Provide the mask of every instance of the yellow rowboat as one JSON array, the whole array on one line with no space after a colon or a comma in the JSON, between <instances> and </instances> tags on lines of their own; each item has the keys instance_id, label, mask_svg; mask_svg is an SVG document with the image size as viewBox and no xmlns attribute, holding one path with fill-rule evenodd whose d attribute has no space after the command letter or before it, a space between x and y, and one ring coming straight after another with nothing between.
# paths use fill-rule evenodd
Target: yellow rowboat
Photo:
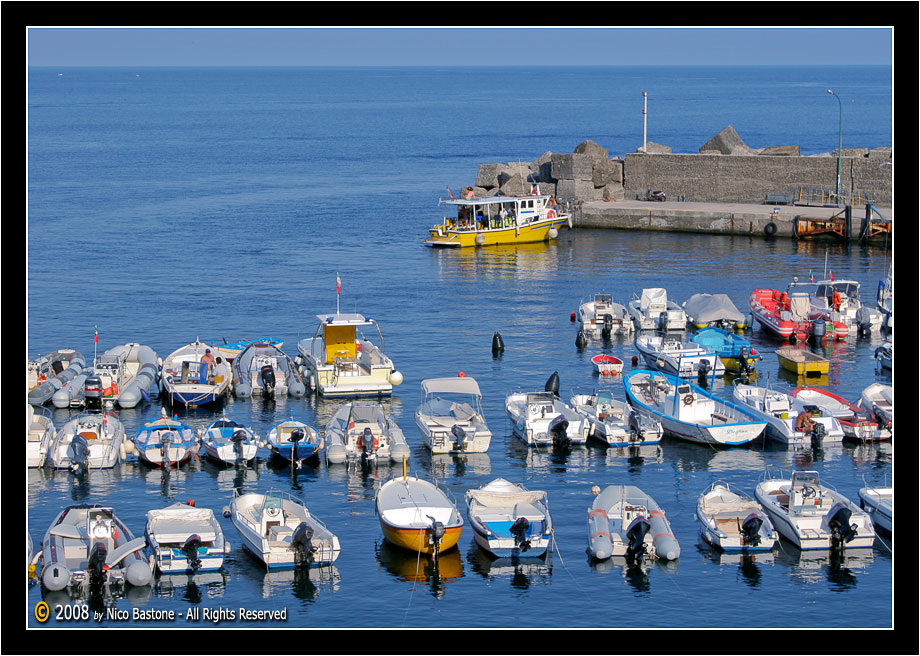
<instances>
[{"instance_id":1,"label":"yellow rowboat","mask_svg":"<svg viewBox=\"0 0 920 656\"><path fill-rule=\"evenodd\" d=\"M454 503L445 490L434 484L420 478L403 476L391 479L381 486L376 495L376 509L384 536L393 545L418 553L437 558L440 553L456 546L462 531L463 519Z\"/></svg>"},{"instance_id":2,"label":"yellow rowboat","mask_svg":"<svg viewBox=\"0 0 920 656\"><path fill-rule=\"evenodd\" d=\"M457 207L456 216L444 218L442 223L434 226L429 230L430 238L423 241L429 246L455 248L540 242L556 239L560 226L566 224L571 228L571 214L563 213L550 195L537 193L526 196L494 196L479 198L454 199L438 202Z\"/></svg>"},{"instance_id":3,"label":"yellow rowboat","mask_svg":"<svg viewBox=\"0 0 920 656\"><path fill-rule=\"evenodd\" d=\"M823 357L808 351L791 347L785 347L776 350L776 354L782 367L798 375L819 374L829 374L829 360Z\"/></svg>"}]
</instances>

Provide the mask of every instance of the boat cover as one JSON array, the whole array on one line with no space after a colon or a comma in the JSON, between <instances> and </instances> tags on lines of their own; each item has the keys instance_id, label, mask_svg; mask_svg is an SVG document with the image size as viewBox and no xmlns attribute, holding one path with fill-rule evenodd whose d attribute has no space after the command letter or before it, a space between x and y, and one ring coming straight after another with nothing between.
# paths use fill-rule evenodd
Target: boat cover
<instances>
[{"instance_id":1,"label":"boat cover","mask_svg":"<svg viewBox=\"0 0 920 656\"><path fill-rule=\"evenodd\" d=\"M665 288L646 288L648 289L643 289L640 301L640 308L644 310L651 308L667 308L667 294Z\"/></svg>"},{"instance_id":2,"label":"boat cover","mask_svg":"<svg viewBox=\"0 0 920 656\"><path fill-rule=\"evenodd\" d=\"M707 323L723 319L743 323L745 318L726 294L716 294L701 293L692 295L683 305L685 311L696 323Z\"/></svg>"}]
</instances>

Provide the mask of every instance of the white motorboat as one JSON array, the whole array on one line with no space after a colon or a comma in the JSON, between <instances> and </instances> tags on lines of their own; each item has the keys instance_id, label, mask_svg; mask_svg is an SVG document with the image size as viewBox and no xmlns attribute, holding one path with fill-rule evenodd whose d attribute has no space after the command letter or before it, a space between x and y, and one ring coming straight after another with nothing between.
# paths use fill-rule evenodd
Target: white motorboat
<instances>
[{"instance_id":1,"label":"white motorboat","mask_svg":"<svg viewBox=\"0 0 920 656\"><path fill-rule=\"evenodd\" d=\"M811 387L801 387L791 391L790 396L803 406L812 405L819 408L822 416L831 416L837 419L844 433L844 438L861 441L878 441L891 439L891 432L886 428L880 428L878 423L871 414L857 405L830 391Z\"/></svg>"},{"instance_id":2,"label":"white motorboat","mask_svg":"<svg viewBox=\"0 0 920 656\"><path fill-rule=\"evenodd\" d=\"M211 351L210 347L202 343L197 339L193 342L181 347L169 355L163 362L161 376L161 386L169 404L180 404L190 407L196 407L211 403L223 398L231 390L232 372L228 366L226 370L228 372L225 376L207 362L202 362L202 358Z\"/></svg>"},{"instance_id":3,"label":"white motorboat","mask_svg":"<svg viewBox=\"0 0 920 656\"><path fill-rule=\"evenodd\" d=\"M595 391L591 394L576 394L571 397L570 404L575 410L586 417L591 425L589 435L611 447L637 447L659 443L663 432L661 423L639 412L627 403L613 398L611 393L606 391Z\"/></svg>"},{"instance_id":4,"label":"white motorboat","mask_svg":"<svg viewBox=\"0 0 920 656\"><path fill-rule=\"evenodd\" d=\"M579 305L578 314L579 329L594 337L601 336L607 337L617 334L630 334L633 330L633 322L626 307L613 301L612 295L600 293L594 295L592 299L584 301Z\"/></svg>"},{"instance_id":5,"label":"white motorboat","mask_svg":"<svg viewBox=\"0 0 920 656\"><path fill-rule=\"evenodd\" d=\"M720 293L715 294L699 293L693 295L681 305L687 316L688 322L698 329L712 326L728 330L742 330L751 328L751 321L741 313L728 296Z\"/></svg>"},{"instance_id":6,"label":"white motorboat","mask_svg":"<svg viewBox=\"0 0 920 656\"><path fill-rule=\"evenodd\" d=\"M425 379L421 383L421 401L415 413L415 422L421 432L424 444L434 453L464 452L469 453L482 453L488 450L492 435L483 414L481 403L482 396L477 382L471 377Z\"/></svg>"},{"instance_id":7,"label":"white motorboat","mask_svg":"<svg viewBox=\"0 0 920 656\"><path fill-rule=\"evenodd\" d=\"M239 398L284 396L289 395L296 398L302 397L306 391L306 387L294 363L280 348L269 342L252 342L233 360L233 389L235 396Z\"/></svg>"},{"instance_id":8,"label":"white motorboat","mask_svg":"<svg viewBox=\"0 0 920 656\"><path fill-rule=\"evenodd\" d=\"M769 518L761 506L753 499L721 480L712 484L709 489L701 494L698 500L696 511L696 519L700 525L700 533L705 541L726 552L738 551L751 552L771 551L778 537Z\"/></svg>"},{"instance_id":9,"label":"white motorboat","mask_svg":"<svg viewBox=\"0 0 920 656\"><path fill-rule=\"evenodd\" d=\"M245 466L256 457L259 446L259 436L251 429L223 415L218 419L214 421L205 429L200 438L199 442L204 454L214 460L228 465Z\"/></svg>"},{"instance_id":10,"label":"white motorboat","mask_svg":"<svg viewBox=\"0 0 920 656\"><path fill-rule=\"evenodd\" d=\"M893 386L879 383L872 383L862 391L860 401L860 406L865 410L873 415L880 426L888 429L893 432Z\"/></svg>"},{"instance_id":11,"label":"white motorboat","mask_svg":"<svg viewBox=\"0 0 920 656\"><path fill-rule=\"evenodd\" d=\"M159 373L158 356L151 347L135 343L127 343L105 351L93 364L93 374L99 378L103 390L102 399L110 404L116 403L122 408L134 408L145 396L148 401L156 386Z\"/></svg>"},{"instance_id":12,"label":"white motorboat","mask_svg":"<svg viewBox=\"0 0 920 656\"><path fill-rule=\"evenodd\" d=\"M768 388L744 384L736 383L733 390L733 398L754 414L767 422L766 435L785 444L795 446L810 445L813 438L818 439L820 431L820 443L831 443L843 441L844 433L839 421L832 416L821 416L816 414L811 419L823 428L812 435L795 429L796 419L804 407L786 393Z\"/></svg>"},{"instance_id":13,"label":"white motorboat","mask_svg":"<svg viewBox=\"0 0 920 656\"><path fill-rule=\"evenodd\" d=\"M808 289L810 296L810 304L812 312L828 321L839 322L847 326L849 336L858 332L867 333L880 331L885 317L877 308L864 305L860 299L860 282L853 280L836 280L831 278L810 283L792 283L788 289Z\"/></svg>"},{"instance_id":14,"label":"white motorboat","mask_svg":"<svg viewBox=\"0 0 920 656\"><path fill-rule=\"evenodd\" d=\"M514 434L531 446L564 446L570 444L584 444L587 440L591 426L590 421L576 410L550 391L534 392L517 391L506 397L505 407L512 424Z\"/></svg>"},{"instance_id":15,"label":"white motorboat","mask_svg":"<svg viewBox=\"0 0 920 656\"><path fill-rule=\"evenodd\" d=\"M553 526L547 503L547 492L539 490L531 491L522 485L512 483L502 478L498 478L476 489L467 490L466 497L468 514L476 543L483 549L497 557L540 557L545 554L551 542Z\"/></svg>"},{"instance_id":16,"label":"white motorboat","mask_svg":"<svg viewBox=\"0 0 920 656\"><path fill-rule=\"evenodd\" d=\"M645 288L640 296L634 295L628 304L628 310L637 330L662 330L671 331L686 330L687 316L683 309L673 301L668 300L666 289L661 288Z\"/></svg>"},{"instance_id":17,"label":"white motorboat","mask_svg":"<svg viewBox=\"0 0 920 656\"><path fill-rule=\"evenodd\" d=\"M223 566L224 555L230 551L230 544L224 538L222 529L212 510L179 502L163 508L148 511L145 533L149 550L154 557L156 565L163 574L175 573L192 574L219 570Z\"/></svg>"},{"instance_id":18,"label":"white motorboat","mask_svg":"<svg viewBox=\"0 0 920 656\"><path fill-rule=\"evenodd\" d=\"M27 468L40 468L44 466L49 451L56 435L56 430L50 412L44 408L40 408L40 412L36 413L36 406L27 403Z\"/></svg>"},{"instance_id":19,"label":"white motorboat","mask_svg":"<svg viewBox=\"0 0 920 656\"><path fill-rule=\"evenodd\" d=\"M716 376L723 375L726 370L725 364L716 352L696 344L686 345L678 338L647 334L640 334L635 341L635 346L647 363L650 368L661 370L667 373L684 377L703 377L712 375Z\"/></svg>"},{"instance_id":20,"label":"white motorboat","mask_svg":"<svg viewBox=\"0 0 920 656\"><path fill-rule=\"evenodd\" d=\"M324 436L326 441L325 454L328 463L340 464L351 458L367 461L379 458L388 458L394 463L401 462L410 455L410 450L403 432L393 419L387 415L379 404L367 401L356 401L340 407L325 426Z\"/></svg>"},{"instance_id":21,"label":"white motorboat","mask_svg":"<svg viewBox=\"0 0 920 656\"><path fill-rule=\"evenodd\" d=\"M401 384L403 377L394 367L392 360L385 355L383 338L377 321L357 313L335 313L316 316L319 322L313 337L300 340L297 346L299 355L294 359L299 371L314 391L323 396L357 397L362 396L384 396L392 394L393 387ZM358 329L372 327L376 330L379 345L369 340Z\"/></svg>"},{"instance_id":22,"label":"white motorboat","mask_svg":"<svg viewBox=\"0 0 920 656\"><path fill-rule=\"evenodd\" d=\"M744 407L717 397L710 392L685 380L664 373L645 370L635 370L624 376L624 384L629 403L640 412L661 423L665 433L691 442L721 446L738 446L748 444L763 433L767 422Z\"/></svg>"},{"instance_id":23,"label":"white motorboat","mask_svg":"<svg viewBox=\"0 0 920 656\"><path fill-rule=\"evenodd\" d=\"M123 586L126 582L133 586L146 586L152 578L151 566L143 553L147 540L143 537L134 538L131 532L116 516L113 508L97 504L77 504L65 507L47 529L42 542L42 550L33 557L33 566L41 559L41 582L46 590L53 591L68 589L79 594L83 590L96 595L115 586Z\"/></svg>"},{"instance_id":24,"label":"white motorboat","mask_svg":"<svg viewBox=\"0 0 920 656\"><path fill-rule=\"evenodd\" d=\"M197 450L197 436L191 427L180 421L175 417L169 418L164 408L160 417L141 426L133 439L133 444L139 459L143 462L154 467L177 467L188 461Z\"/></svg>"},{"instance_id":25,"label":"white motorboat","mask_svg":"<svg viewBox=\"0 0 920 656\"><path fill-rule=\"evenodd\" d=\"M456 546L462 531L463 519L449 491L439 485L414 476L406 476L405 467L403 475L388 480L378 489L375 500L375 507L385 539L390 543L419 555L423 554L438 559L442 553Z\"/></svg>"},{"instance_id":26,"label":"white motorboat","mask_svg":"<svg viewBox=\"0 0 920 656\"><path fill-rule=\"evenodd\" d=\"M817 471L792 471L790 478L782 474L769 477L766 473L756 487L755 497L769 516L776 530L784 537L803 550L814 550L871 548L876 537L870 516L836 490L822 483Z\"/></svg>"},{"instance_id":27,"label":"white motorboat","mask_svg":"<svg viewBox=\"0 0 920 656\"><path fill-rule=\"evenodd\" d=\"M879 281L876 300L878 309L881 313L883 318L882 323L882 327L887 330L893 330L893 265L892 265L886 278Z\"/></svg>"},{"instance_id":28,"label":"white motorboat","mask_svg":"<svg viewBox=\"0 0 920 656\"><path fill-rule=\"evenodd\" d=\"M51 400L56 391L65 386L86 369L86 362L84 356L73 349L60 349L35 359L27 361L27 380L28 402L33 405L42 405Z\"/></svg>"},{"instance_id":29,"label":"white motorboat","mask_svg":"<svg viewBox=\"0 0 920 656\"><path fill-rule=\"evenodd\" d=\"M885 531L890 534L893 529L893 502L894 490L892 486L872 486L868 485L859 489L860 507L868 513L876 527Z\"/></svg>"},{"instance_id":30,"label":"white motorboat","mask_svg":"<svg viewBox=\"0 0 920 656\"><path fill-rule=\"evenodd\" d=\"M231 518L242 539L243 546L263 562L268 570L323 566L332 564L339 557L341 549L338 538L318 518L311 514L301 500L287 493L274 490L265 493L241 493L236 489L230 505L223 513Z\"/></svg>"},{"instance_id":31,"label":"white motorboat","mask_svg":"<svg viewBox=\"0 0 920 656\"><path fill-rule=\"evenodd\" d=\"M108 412L95 413L86 411L69 420L58 432L48 453L48 461L54 469L69 469L76 473L85 473L89 469L105 469L112 468L124 460L129 448L123 424L112 414Z\"/></svg>"},{"instance_id":32,"label":"white motorboat","mask_svg":"<svg viewBox=\"0 0 920 656\"><path fill-rule=\"evenodd\" d=\"M588 554L599 561L613 557L625 557L629 563L641 561L643 557L676 560L680 555L680 548L664 512L654 500L637 487L629 485L610 485L602 491L597 485L592 491L596 496L587 513L588 533Z\"/></svg>"}]
</instances>

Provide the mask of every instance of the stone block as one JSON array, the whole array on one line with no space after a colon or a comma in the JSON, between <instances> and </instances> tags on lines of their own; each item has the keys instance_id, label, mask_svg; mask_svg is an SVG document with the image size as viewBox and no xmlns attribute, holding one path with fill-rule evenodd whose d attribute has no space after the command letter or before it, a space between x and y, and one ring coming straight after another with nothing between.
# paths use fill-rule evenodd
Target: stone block
<instances>
[{"instance_id":1,"label":"stone block","mask_svg":"<svg viewBox=\"0 0 920 656\"><path fill-rule=\"evenodd\" d=\"M874 160L891 161L892 157L892 147L879 147L869 150L868 154L868 158Z\"/></svg>"},{"instance_id":2,"label":"stone block","mask_svg":"<svg viewBox=\"0 0 920 656\"><path fill-rule=\"evenodd\" d=\"M773 146L762 149L759 154L766 156L800 156L801 154L800 149L798 145L789 145L787 146Z\"/></svg>"},{"instance_id":3,"label":"stone block","mask_svg":"<svg viewBox=\"0 0 920 656\"><path fill-rule=\"evenodd\" d=\"M717 150L723 154L741 154L742 147L747 148L733 127L729 125L708 141L700 148L700 152L707 150Z\"/></svg>"},{"instance_id":4,"label":"stone block","mask_svg":"<svg viewBox=\"0 0 920 656\"><path fill-rule=\"evenodd\" d=\"M595 199L595 189L592 182L587 180L558 179L556 186L556 198L560 201L589 201Z\"/></svg>"},{"instance_id":5,"label":"stone block","mask_svg":"<svg viewBox=\"0 0 920 656\"><path fill-rule=\"evenodd\" d=\"M868 156L869 150L868 148L843 148L841 151L841 157L845 158L866 157ZM832 155L837 158L837 149L834 149Z\"/></svg>"},{"instance_id":6,"label":"stone block","mask_svg":"<svg viewBox=\"0 0 920 656\"><path fill-rule=\"evenodd\" d=\"M645 152L649 154L671 154L672 151L671 147L661 144L656 143L649 140L646 144L647 149ZM641 145L636 152L643 153L643 147Z\"/></svg>"},{"instance_id":7,"label":"stone block","mask_svg":"<svg viewBox=\"0 0 920 656\"><path fill-rule=\"evenodd\" d=\"M552 178L558 181L563 179L574 180L591 180L593 175L593 170L594 160L590 155L575 153L553 154L551 160L551 174Z\"/></svg>"},{"instance_id":8,"label":"stone block","mask_svg":"<svg viewBox=\"0 0 920 656\"><path fill-rule=\"evenodd\" d=\"M498 177L505 165L500 163L488 163L479 165L478 173L476 179L475 186L486 188L491 188L499 186Z\"/></svg>"},{"instance_id":9,"label":"stone block","mask_svg":"<svg viewBox=\"0 0 920 656\"><path fill-rule=\"evenodd\" d=\"M623 200L625 196L625 190L623 184L621 183L612 182L601 189L596 190L600 193L600 199L604 200L608 199L619 200Z\"/></svg>"},{"instance_id":10,"label":"stone block","mask_svg":"<svg viewBox=\"0 0 920 656\"><path fill-rule=\"evenodd\" d=\"M622 184L623 178L623 165L621 160L615 160L604 159L596 161L593 169L592 182L595 188L604 187L611 183L616 182Z\"/></svg>"},{"instance_id":11,"label":"stone block","mask_svg":"<svg viewBox=\"0 0 920 656\"><path fill-rule=\"evenodd\" d=\"M574 153L579 154L583 154L591 156L595 161L602 160L607 160L609 157L609 151L592 140L586 140L581 143L574 149Z\"/></svg>"}]
</instances>

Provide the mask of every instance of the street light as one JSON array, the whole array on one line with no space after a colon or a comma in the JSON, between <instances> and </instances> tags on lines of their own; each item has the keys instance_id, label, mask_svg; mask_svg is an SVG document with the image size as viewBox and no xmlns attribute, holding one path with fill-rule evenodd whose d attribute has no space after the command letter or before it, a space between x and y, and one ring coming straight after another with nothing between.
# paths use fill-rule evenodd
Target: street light
<instances>
[{"instance_id":1,"label":"street light","mask_svg":"<svg viewBox=\"0 0 920 656\"><path fill-rule=\"evenodd\" d=\"M837 154L837 167L836 190L836 194L838 205L839 203L840 183L841 173L842 132L842 103L838 95L830 89L826 91L837 99L839 107L839 140Z\"/></svg>"}]
</instances>

